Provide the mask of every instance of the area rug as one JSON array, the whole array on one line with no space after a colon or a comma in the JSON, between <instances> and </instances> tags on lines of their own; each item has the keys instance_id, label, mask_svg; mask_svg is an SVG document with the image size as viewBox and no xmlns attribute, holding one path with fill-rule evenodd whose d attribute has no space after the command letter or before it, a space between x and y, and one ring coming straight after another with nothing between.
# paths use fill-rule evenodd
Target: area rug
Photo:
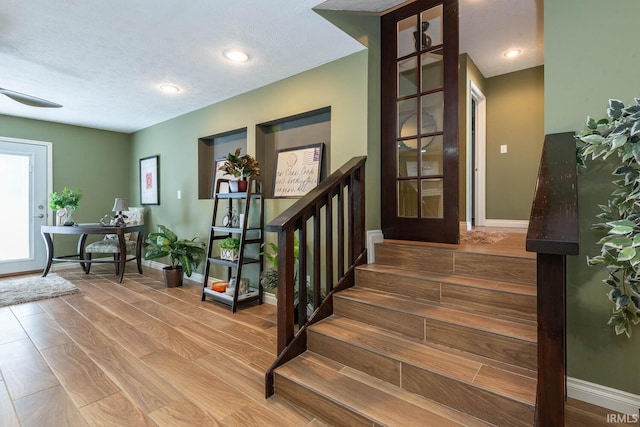
<instances>
[{"instance_id":1,"label":"area rug","mask_svg":"<svg viewBox=\"0 0 640 427\"><path fill-rule=\"evenodd\" d=\"M0 280L0 307L61 296L68 295L80 292L80 290L70 282L63 278L55 274L50 274L45 277L33 276L15 279L5 280Z\"/></svg>"},{"instance_id":2,"label":"area rug","mask_svg":"<svg viewBox=\"0 0 640 427\"><path fill-rule=\"evenodd\" d=\"M474 230L469 231L465 231L461 232L460 237L460 243L469 243L490 244L495 243L505 238L507 234L502 232L488 231Z\"/></svg>"}]
</instances>

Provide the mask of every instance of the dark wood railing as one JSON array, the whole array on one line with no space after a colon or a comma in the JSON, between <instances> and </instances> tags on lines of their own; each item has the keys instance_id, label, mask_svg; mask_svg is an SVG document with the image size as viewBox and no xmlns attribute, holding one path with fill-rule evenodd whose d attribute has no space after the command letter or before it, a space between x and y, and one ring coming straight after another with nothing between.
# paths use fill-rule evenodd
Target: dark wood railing
<instances>
[{"instance_id":1,"label":"dark wood railing","mask_svg":"<svg viewBox=\"0 0 640 427\"><path fill-rule=\"evenodd\" d=\"M277 359L266 373L266 397L274 393L273 374L274 369L305 351L307 343L306 338L307 326L333 314L333 294L354 285L355 266L366 263L365 221L365 157L356 157L345 164L267 225L267 231L277 232L278 257L277 322ZM296 233L298 242L298 256L296 261L294 247ZM312 315L308 315L308 304L313 308ZM308 289L307 276L310 280L312 289ZM312 294L310 302L307 297L310 290Z\"/></svg>"},{"instance_id":2,"label":"dark wood railing","mask_svg":"<svg viewBox=\"0 0 640 427\"><path fill-rule=\"evenodd\" d=\"M576 144L572 133L546 134L539 170L526 241L526 250L537 253L537 264L538 376L537 386L536 425L542 427L555 427L564 425L564 404L566 396L566 255L578 255L579 246L577 187Z\"/></svg>"}]
</instances>

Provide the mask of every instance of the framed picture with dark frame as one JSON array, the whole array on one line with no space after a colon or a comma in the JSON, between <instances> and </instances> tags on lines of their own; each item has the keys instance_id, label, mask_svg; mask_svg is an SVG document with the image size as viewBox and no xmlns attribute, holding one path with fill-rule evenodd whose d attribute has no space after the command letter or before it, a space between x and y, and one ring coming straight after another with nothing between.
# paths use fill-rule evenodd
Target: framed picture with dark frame
<instances>
[{"instance_id":1,"label":"framed picture with dark frame","mask_svg":"<svg viewBox=\"0 0 640 427\"><path fill-rule=\"evenodd\" d=\"M140 201L141 205L160 205L159 176L159 155L155 155L139 159L140 185Z\"/></svg>"},{"instance_id":2,"label":"framed picture with dark frame","mask_svg":"<svg viewBox=\"0 0 640 427\"><path fill-rule=\"evenodd\" d=\"M323 143L318 143L305 146L276 150L273 184L273 198L297 198L302 197L319 184L322 167Z\"/></svg>"}]
</instances>

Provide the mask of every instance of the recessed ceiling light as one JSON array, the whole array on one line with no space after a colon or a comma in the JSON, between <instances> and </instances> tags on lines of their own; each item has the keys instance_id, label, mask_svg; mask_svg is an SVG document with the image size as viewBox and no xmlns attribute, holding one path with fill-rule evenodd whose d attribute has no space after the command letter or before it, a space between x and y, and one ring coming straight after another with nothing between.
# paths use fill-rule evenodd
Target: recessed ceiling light
<instances>
[{"instance_id":1,"label":"recessed ceiling light","mask_svg":"<svg viewBox=\"0 0 640 427\"><path fill-rule=\"evenodd\" d=\"M516 57L522 53L522 50L520 49L512 49L507 51L503 54L503 55L508 58L512 58Z\"/></svg>"},{"instance_id":2,"label":"recessed ceiling light","mask_svg":"<svg viewBox=\"0 0 640 427\"><path fill-rule=\"evenodd\" d=\"M248 56L245 52L238 50L234 49L230 49L223 52L223 56L229 60L235 62L243 62L247 61L249 57Z\"/></svg>"},{"instance_id":3,"label":"recessed ceiling light","mask_svg":"<svg viewBox=\"0 0 640 427\"><path fill-rule=\"evenodd\" d=\"M176 86L171 84L163 84L158 87L164 92L167 93L172 94L176 93L180 91L179 87Z\"/></svg>"}]
</instances>

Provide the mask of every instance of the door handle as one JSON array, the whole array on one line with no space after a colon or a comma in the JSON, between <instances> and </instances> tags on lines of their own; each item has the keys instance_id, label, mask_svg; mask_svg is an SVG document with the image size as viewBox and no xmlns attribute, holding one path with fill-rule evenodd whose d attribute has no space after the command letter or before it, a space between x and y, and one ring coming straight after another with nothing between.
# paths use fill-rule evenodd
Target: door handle
<instances>
[{"instance_id":1,"label":"door handle","mask_svg":"<svg viewBox=\"0 0 640 427\"><path fill-rule=\"evenodd\" d=\"M34 215L34 218L44 218L44 214L40 213L42 214Z\"/></svg>"}]
</instances>

